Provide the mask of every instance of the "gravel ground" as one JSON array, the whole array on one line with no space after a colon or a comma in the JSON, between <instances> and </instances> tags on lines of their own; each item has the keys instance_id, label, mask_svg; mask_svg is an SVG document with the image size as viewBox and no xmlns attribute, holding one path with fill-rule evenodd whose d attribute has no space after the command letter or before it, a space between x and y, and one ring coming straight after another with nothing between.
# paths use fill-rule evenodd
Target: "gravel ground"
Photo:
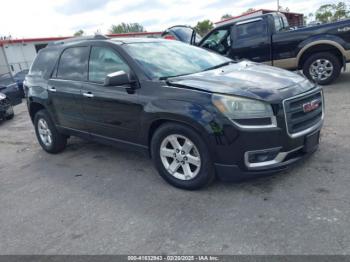
<instances>
[{"instance_id":1,"label":"gravel ground","mask_svg":"<svg viewBox=\"0 0 350 262\"><path fill-rule=\"evenodd\" d=\"M346 73L333 85L325 88L326 104L326 119L319 150L309 159L290 170L271 177L234 184L216 183L208 189L195 192L182 191L169 186L158 176L149 159L132 152L126 152L110 147L96 144L73 138L64 152L58 155L49 155L39 147L24 103L15 108L16 115L14 119L0 124L0 254L203 254L350 254L350 116L350 73Z\"/></svg>"}]
</instances>

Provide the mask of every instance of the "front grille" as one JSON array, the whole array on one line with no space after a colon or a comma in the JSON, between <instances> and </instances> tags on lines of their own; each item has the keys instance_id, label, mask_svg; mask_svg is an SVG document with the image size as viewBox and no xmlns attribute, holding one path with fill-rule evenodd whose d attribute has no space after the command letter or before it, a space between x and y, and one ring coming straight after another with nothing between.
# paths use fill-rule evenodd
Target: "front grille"
<instances>
[{"instance_id":1,"label":"front grille","mask_svg":"<svg viewBox=\"0 0 350 262\"><path fill-rule=\"evenodd\" d=\"M284 104L284 108L288 133L293 136L296 136L304 131L311 129L316 126L322 121L323 117L323 103L324 103L321 90L316 92L310 93L305 95L285 100L283 104ZM304 105L313 101L318 101L319 107L309 112L304 112Z\"/></svg>"}]
</instances>

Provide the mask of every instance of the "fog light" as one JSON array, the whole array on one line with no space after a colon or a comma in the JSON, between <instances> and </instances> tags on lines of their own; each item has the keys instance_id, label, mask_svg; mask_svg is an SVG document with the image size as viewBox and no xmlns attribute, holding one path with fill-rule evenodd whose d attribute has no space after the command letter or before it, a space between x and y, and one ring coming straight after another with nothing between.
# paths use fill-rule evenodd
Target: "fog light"
<instances>
[{"instance_id":1,"label":"fog light","mask_svg":"<svg viewBox=\"0 0 350 262\"><path fill-rule=\"evenodd\" d=\"M248 154L248 159L249 163L257 163L269 161L274 160L277 156L280 150L281 149L269 149L269 150L250 152Z\"/></svg>"}]
</instances>

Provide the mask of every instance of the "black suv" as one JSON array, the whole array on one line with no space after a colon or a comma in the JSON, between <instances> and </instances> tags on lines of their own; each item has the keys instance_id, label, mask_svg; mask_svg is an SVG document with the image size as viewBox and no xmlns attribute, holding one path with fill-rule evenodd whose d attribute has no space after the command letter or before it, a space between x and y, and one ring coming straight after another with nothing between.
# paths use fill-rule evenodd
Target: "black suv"
<instances>
[{"instance_id":1,"label":"black suv","mask_svg":"<svg viewBox=\"0 0 350 262\"><path fill-rule=\"evenodd\" d=\"M186 189L197 189L208 184L217 176L225 180L237 180L282 170L291 164L311 153L317 148L324 115L323 90L297 74L280 69L247 61L236 62L206 50L179 42L159 39L108 39L101 36L69 40L52 44L39 52L24 83L28 91L27 99L29 113L34 125L39 143L48 153L58 153L65 148L68 136L73 135L113 145L137 149L150 155L161 176L172 185Z\"/></svg>"}]
</instances>

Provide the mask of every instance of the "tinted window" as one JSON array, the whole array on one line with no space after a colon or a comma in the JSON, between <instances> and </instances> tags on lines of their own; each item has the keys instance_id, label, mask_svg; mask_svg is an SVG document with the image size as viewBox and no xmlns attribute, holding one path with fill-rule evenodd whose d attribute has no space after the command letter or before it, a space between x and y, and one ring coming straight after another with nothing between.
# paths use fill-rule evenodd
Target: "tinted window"
<instances>
[{"instance_id":1,"label":"tinted window","mask_svg":"<svg viewBox=\"0 0 350 262\"><path fill-rule=\"evenodd\" d=\"M193 31L191 28L185 27L176 27L172 29L174 31L175 35L177 35L180 40L186 43L190 43Z\"/></svg>"},{"instance_id":2,"label":"tinted window","mask_svg":"<svg viewBox=\"0 0 350 262\"><path fill-rule=\"evenodd\" d=\"M282 21L280 16L276 15L273 15L275 27L276 32L278 32L282 30L283 28L283 21Z\"/></svg>"},{"instance_id":3,"label":"tinted window","mask_svg":"<svg viewBox=\"0 0 350 262\"><path fill-rule=\"evenodd\" d=\"M92 47L90 56L89 69L89 80L93 82L97 82L102 83L105 79L108 74L123 70L127 73L131 72L128 66L116 52L111 49L102 47Z\"/></svg>"},{"instance_id":4,"label":"tinted window","mask_svg":"<svg viewBox=\"0 0 350 262\"><path fill-rule=\"evenodd\" d=\"M268 35L267 34L267 27L263 20L259 20L259 21L252 22L239 25L237 25L237 34L236 38L238 41L241 40L246 40L251 38L255 38Z\"/></svg>"},{"instance_id":5,"label":"tinted window","mask_svg":"<svg viewBox=\"0 0 350 262\"><path fill-rule=\"evenodd\" d=\"M30 72L31 75L35 75L42 76L46 75L46 73L51 73L56 62L58 57L58 51L54 50L41 50L38 54L31 67Z\"/></svg>"},{"instance_id":6,"label":"tinted window","mask_svg":"<svg viewBox=\"0 0 350 262\"><path fill-rule=\"evenodd\" d=\"M62 53L59 64L57 72L57 78L71 80L87 80L87 66L89 47L73 47L67 49Z\"/></svg>"},{"instance_id":7,"label":"tinted window","mask_svg":"<svg viewBox=\"0 0 350 262\"><path fill-rule=\"evenodd\" d=\"M232 60L200 48L196 47L177 41L158 41L160 42L138 43L132 43L123 45L123 46L129 54L151 78L155 78L175 76L195 73L203 71Z\"/></svg>"},{"instance_id":8,"label":"tinted window","mask_svg":"<svg viewBox=\"0 0 350 262\"><path fill-rule=\"evenodd\" d=\"M192 39L193 29L188 27L175 27L169 30L174 32L174 33L180 41L182 41L186 43L190 43ZM199 43L202 38L199 34L195 32L195 43Z\"/></svg>"}]
</instances>

